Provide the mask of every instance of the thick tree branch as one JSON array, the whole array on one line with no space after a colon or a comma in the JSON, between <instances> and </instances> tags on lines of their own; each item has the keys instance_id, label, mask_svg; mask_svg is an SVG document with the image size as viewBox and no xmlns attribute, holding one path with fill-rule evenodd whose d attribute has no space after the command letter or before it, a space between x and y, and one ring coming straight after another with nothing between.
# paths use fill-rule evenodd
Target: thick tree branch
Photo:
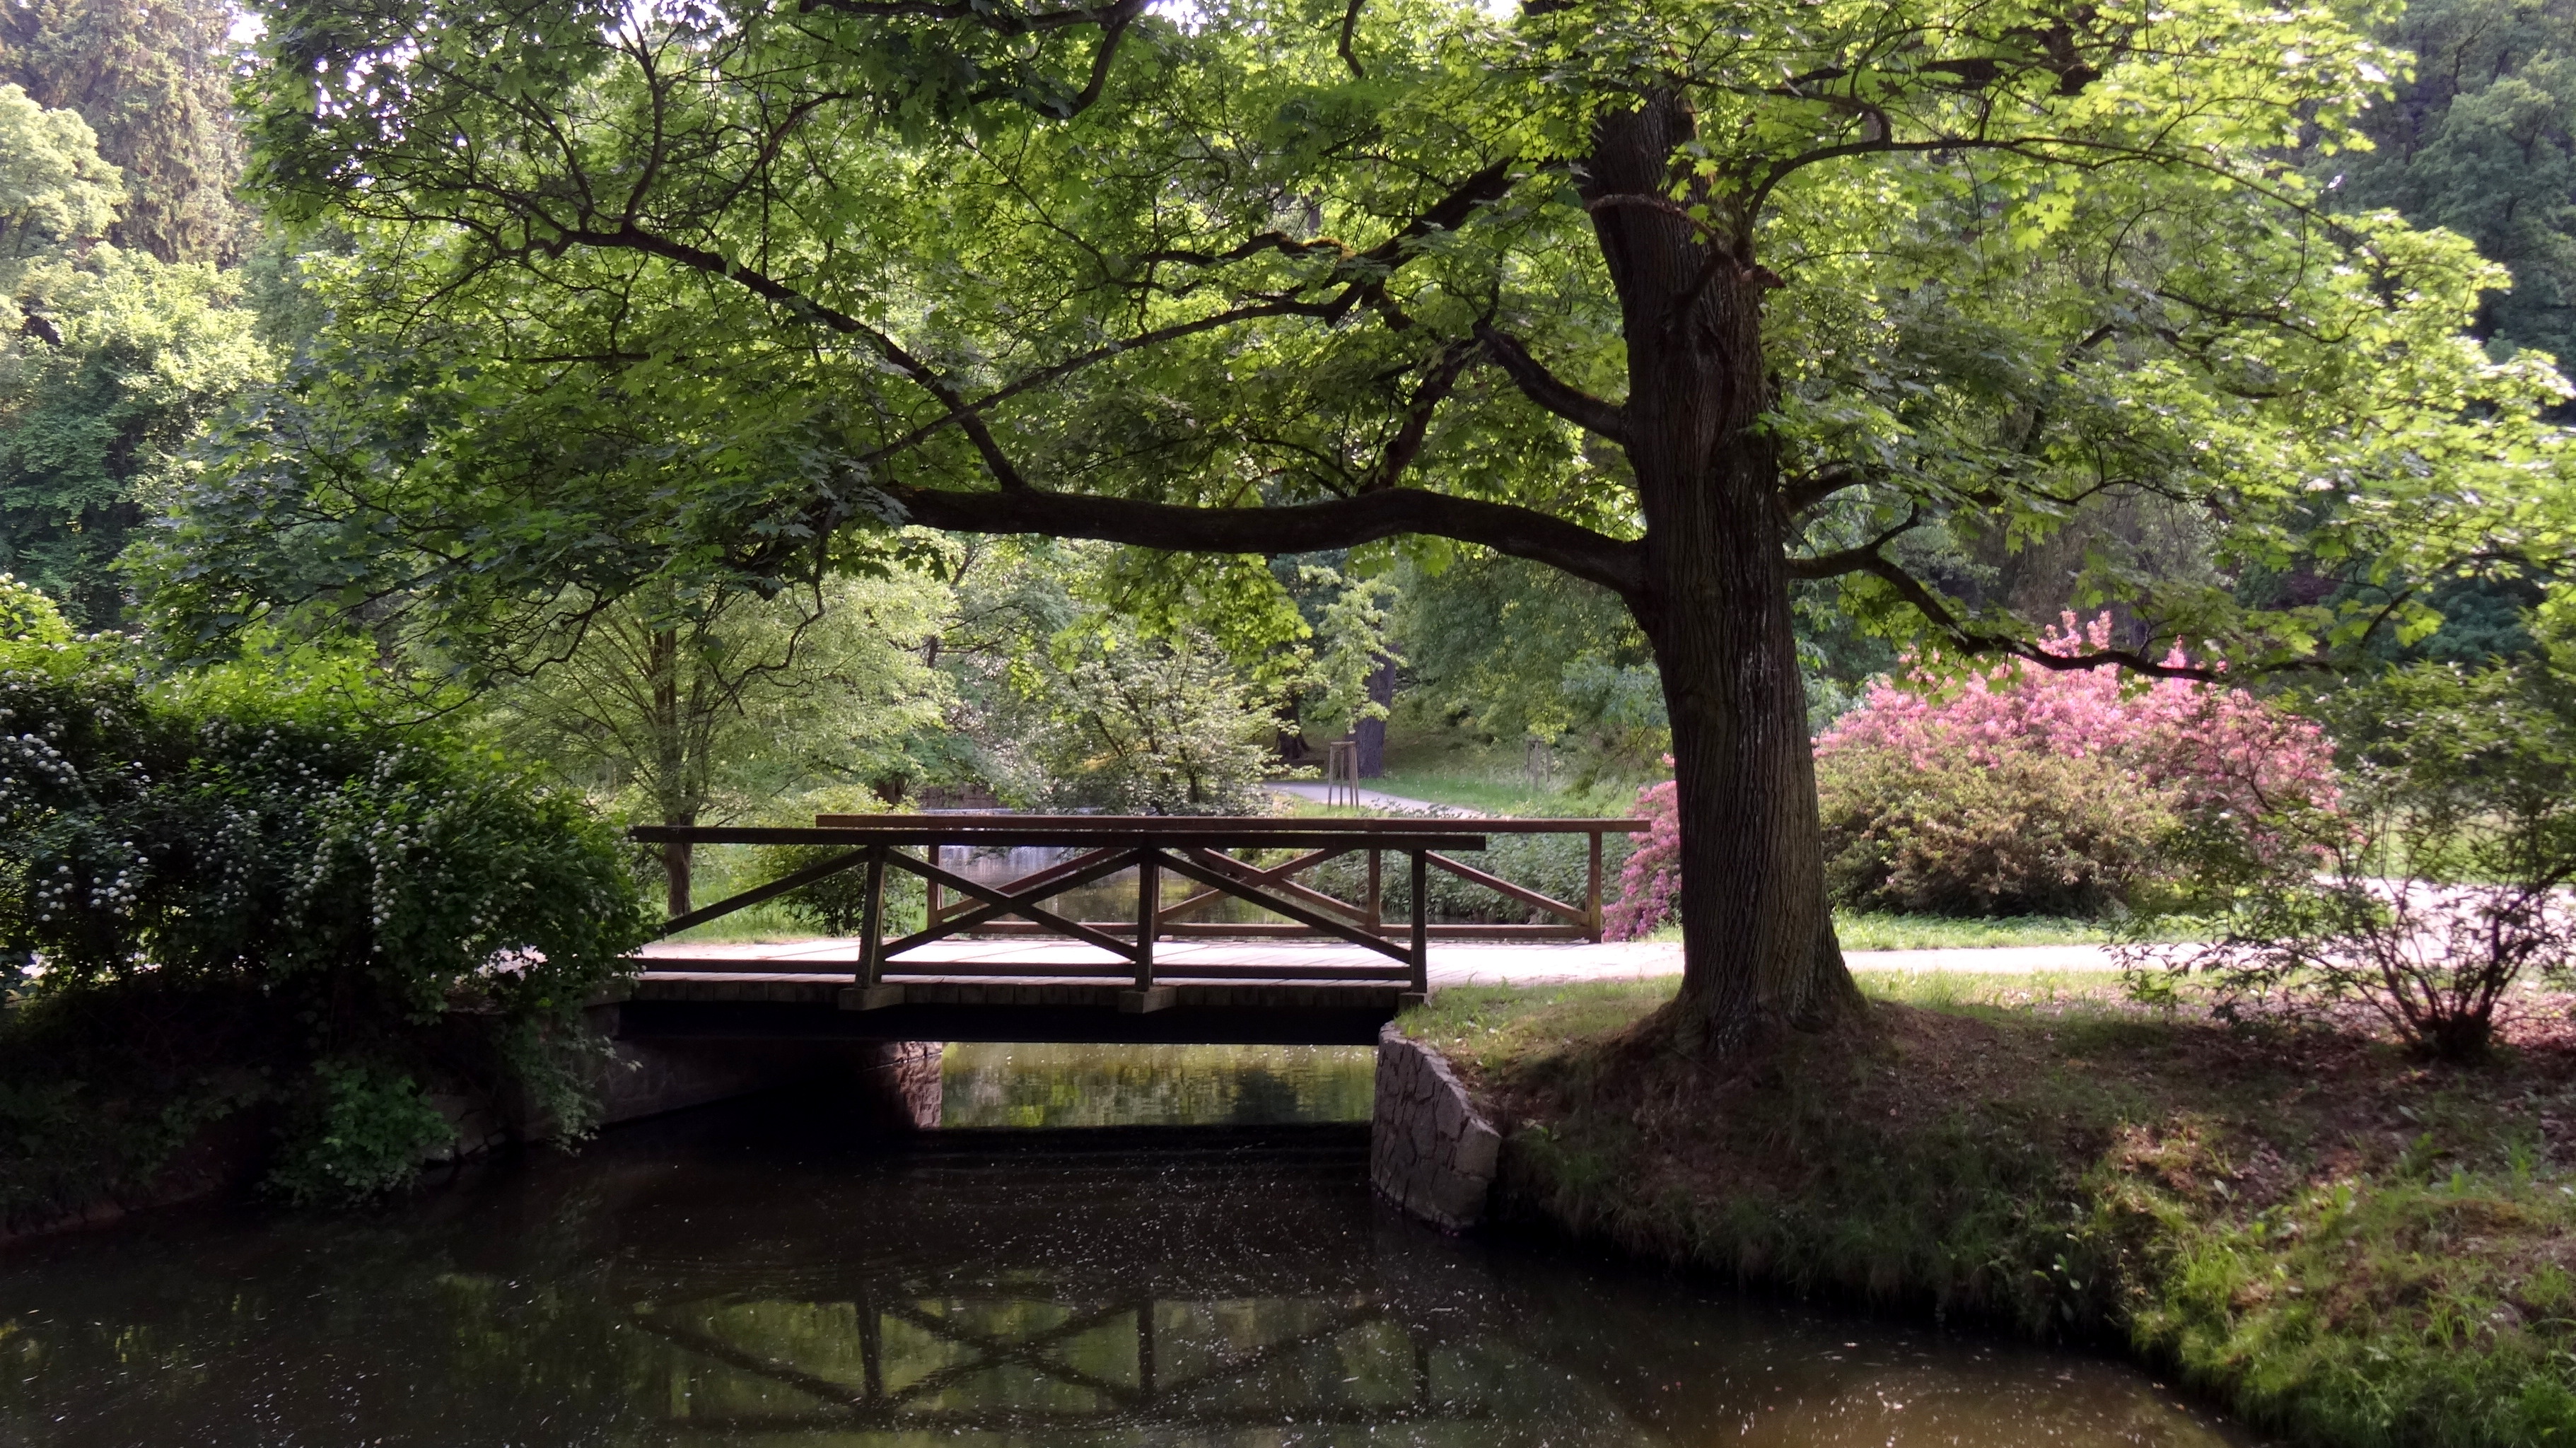
<instances>
[{"instance_id":1,"label":"thick tree branch","mask_svg":"<svg viewBox=\"0 0 2576 1448\"><path fill-rule=\"evenodd\" d=\"M1444 537L1546 564L1633 598L1644 584L1641 548L1534 510L1411 488L1385 488L1344 499L1269 507L1200 507L1032 489L986 492L880 483L878 490L893 506L897 521L957 532L1084 538L1169 551L1274 555L1346 548L1409 533Z\"/></svg>"},{"instance_id":2,"label":"thick tree branch","mask_svg":"<svg viewBox=\"0 0 2576 1448\"><path fill-rule=\"evenodd\" d=\"M1374 273L1354 282L1327 306L1329 317L1337 319L1362 302L1377 303L1384 295L1387 275L1402 264L1411 245L1434 232L1455 230L1466 222L1478 207L1499 200L1510 191L1510 156L1494 162L1464 180L1447 195L1380 244L1343 262L1336 272L1346 272L1355 265Z\"/></svg>"},{"instance_id":3,"label":"thick tree branch","mask_svg":"<svg viewBox=\"0 0 2576 1448\"><path fill-rule=\"evenodd\" d=\"M2226 671L2213 666L2168 663L2133 649L2097 649L2078 654L2054 654L2021 637L1976 629L1961 620L1936 593L1872 546L1809 560L1792 560L1791 573L1798 577L1830 577L1863 572L1880 579L1966 653L2003 653L2058 672L2114 666L2147 676L2215 682L2227 679ZM1831 569L1821 569L1831 559Z\"/></svg>"},{"instance_id":4,"label":"thick tree branch","mask_svg":"<svg viewBox=\"0 0 2576 1448\"><path fill-rule=\"evenodd\" d=\"M1355 31L1365 0L1349 0L1340 28L1337 49L1340 57L1354 78L1365 78L1366 71L1354 53Z\"/></svg>"},{"instance_id":5,"label":"thick tree branch","mask_svg":"<svg viewBox=\"0 0 2576 1448\"><path fill-rule=\"evenodd\" d=\"M1103 91L1115 56L1125 33L1144 8L1145 0L1120 0L1106 12L1102 21L1102 34L1087 83L1072 99L1064 114L1068 117L1079 114L1096 102Z\"/></svg>"},{"instance_id":6,"label":"thick tree branch","mask_svg":"<svg viewBox=\"0 0 2576 1448\"><path fill-rule=\"evenodd\" d=\"M1529 354L1518 340L1486 323L1479 323L1474 332L1487 351L1532 401L1563 418L1624 447L1629 440L1624 409L1564 383Z\"/></svg>"},{"instance_id":7,"label":"thick tree branch","mask_svg":"<svg viewBox=\"0 0 2576 1448\"><path fill-rule=\"evenodd\" d=\"M1125 32L1144 8L1145 0L1121 0L1089 16L1098 23L1102 33L1084 88L1057 104L1032 97L1027 87L999 80L972 93L969 100L980 103L1016 97L1030 100L1034 107L1059 119L1068 119L1082 113L1098 100Z\"/></svg>"},{"instance_id":8,"label":"thick tree branch","mask_svg":"<svg viewBox=\"0 0 2576 1448\"><path fill-rule=\"evenodd\" d=\"M1408 405L1405 421L1386 447L1377 468L1362 486L1364 492L1393 487L1418 455L1440 403L1448 396L1461 374L1484 349L1474 345L1454 345L1436 356Z\"/></svg>"},{"instance_id":9,"label":"thick tree branch","mask_svg":"<svg viewBox=\"0 0 2576 1448\"><path fill-rule=\"evenodd\" d=\"M1298 256L1321 252L1341 252L1342 244L1329 238L1300 241L1277 230L1255 236L1220 254L1187 249L1163 249L1135 254L1130 260L1137 264L1175 263L1198 267L1214 267L1229 264L1265 252L1274 251L1286 256Z\"/></svg>"},{"instance_id":10,"label":"thick tree branch","mask_svg":"<svg viewBox=\"0 0 2576 1448\"><path fill-rule=\"evenodd\" d=\"M1875 571L1874 565L1885 562L1882 551L1886 545L1920 524L1922 510L1917 506L1910 509L1905 520L1862 545L1826 554L1789 558L1788 563L1790 574L1798 579L1818 580L1841 576L1854 572Z\"/></svg>"},{"instance_id":11,"label":"thick tree branch","mask_svg":"<svg viewBox=\"0 0 2576 1448\"><path fill-rule=\"evenodd\" d=\"M1869 476L1861 467L1847 463L1832 463L1798 480L1783 483L1782 504L1787 516L1793 518L1825 501L1834 494L1867 481Z\"/></svg>"}]
</instances>

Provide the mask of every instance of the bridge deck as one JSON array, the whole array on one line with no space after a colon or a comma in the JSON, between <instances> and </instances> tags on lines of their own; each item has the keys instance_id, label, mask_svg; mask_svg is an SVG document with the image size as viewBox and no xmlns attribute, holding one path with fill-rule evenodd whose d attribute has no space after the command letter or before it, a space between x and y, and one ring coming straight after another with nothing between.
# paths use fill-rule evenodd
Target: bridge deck
<instances>
[{"instance_id":1,"label":"bridge deck","mask_svg":"<svg viewBox=\"0 0 2576 1448\"><path fill-rule=\"evenodd\" d=\"M1194 940L1165 943L1155 965L1161 1000L1151 1012L1136 1011L1129 965L1108 952L1077 942L1036 937L936 941L885 967L882 984L900 987L900 1003L856 1010L858 940L830 939L738 944L659 943L641 952L645 966L621 1009L620 1034L628 1036L1366 1044L1398 1009L1408 983L1385 979L1383 956L1362 948L1321 941ZM1471 983L1627 979L1677 970L1678 946L1476 942L1439 944L1429 952L1432 988Z\"/></svg>"},{"instance_id":2,"label":"bridge deck","mask_svg":"<svg viewBox=\"0 0 2576 1448\"><path fill-rule=\"evenodd\" d=\"M1640 978L1679 972L1678 943L1459 942L1435 942L1429 951L1432 989L1465 984L1532 984ZM658 942L637 952L646 968L642 984L743 983L848 984L856 971L859 941L845 937L735 943ZM1321 941L1199 939L1163 942L1156 957L1156 978L1181 983L1215 981L1275 984L1367 981L1385 966L1383 958L1361 948ZM1124 981L1133 967L1099 948L1064 939L1003 937L934 941L885 966L888 980L1064 984L1068 975L1097 973L1104 986Z\"/></svg>"}]
</instances>

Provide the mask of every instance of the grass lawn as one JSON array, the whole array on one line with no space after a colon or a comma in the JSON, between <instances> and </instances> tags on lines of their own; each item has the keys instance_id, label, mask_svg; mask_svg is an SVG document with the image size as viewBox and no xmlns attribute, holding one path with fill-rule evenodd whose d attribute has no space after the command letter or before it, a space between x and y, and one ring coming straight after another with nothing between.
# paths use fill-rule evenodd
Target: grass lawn
<instances>
[{"instance_id":1,"label":"grass lawn","mask_svg":"<svg viewBox=\"0 0 2576 1448\"><path fill-rule=\"evenodd\" d=\"M1877 913L1837 912L1835 921L1838 937L1845 950L1888 950L2089 944L2107 944L2113 939L2110 929L2100 922L2072 918L2041 916L1973 918ZM2192 938L2181 934L2159 934L2158 939ZM1680 938L1677 926L1671 938Z\"/></svg>"},{"instance_id":2,"label":"grass lawn","mask_svg":"<svg viewBox=\"0 0 2576 1448\"><path fill-rule=\"evenodd\" d=\"M2039 916L1979 918L1836 911L1835 925L1839 942L1846 951L1860 951L2105 944L2114 939L2109 927L2099 922L2074 918ZM1660 927L1651 938L1661 942L1677 942L1683 937L1679 923ZM2198 938L2188 933L2158 933L2160 941Z\"/></svg>"},{"instance_id":3,"label":"grass lawn","mask_svg":"<svg viewBox=\"0 0 2576 1448\"><path fill-rule=\"evenodd\" d=\"M1638 789L1632 785L1607 786L1586 791L1531 784L1526 778L1475 771L1391 766L1384 775L1361 782L1363 787L1396 796L1473 809L1497 815L1532 817L1570 816L1623 817L1631 813Z\"/></svg>"},{"instance_id":4,"label":"grass lawn","mask_svg":"<svg viewBox=\"0 0 2576 1448\"><path fill-rule=\"evenodd\" d=\"M778 899L745 908L669 938L675 942L722 943L811 939L819 932L803 915ZM693 903L702 907L738 893L756 883L754 847L733 845L701 846L693 851L691 890Z\"/></svg>"},{"instance_id":5,"label":"grass lawn","mask_svg":"<svg viewBox=\"0 0 2576 1448\"><path fill-rule=\"evenodd\" d=\"M1913 1313L1976 1317L2040 1336L2115 1337L2259 1427L2325 1445L2498 1445L2576 1442L2576 1041L2565 998L2549 999L2488 1063L2432 1067L2359 1030L2238 1031L2199 1016L2127 1006L2097 977L1864 975L1876 1005L1864 1023L1785 1041L1718 1071L1632 1044L1621 1032L1668 997L1672 983L1446 990L1402 1025L1448 1052L1506 1134L1498 1210L1739 1280Z\"/></svg>"},{"instance_id":6,"label":"grass lawn","mask_svg":"<svg viewBox=\"0 0 2576 1448\"><path fill-rule=\"evenodd\" d=\"M1451 731L1398 728L1389 731L1383 776L1361 781L1364 787L1400 796L1500 814L1532 816L1625 816L1632 813L1642 780L1617 780L1577 789L1569 778L1533 779L1528 771L1526 751L1514 744L1479 744Z\"/></svg>"}]
</instances>

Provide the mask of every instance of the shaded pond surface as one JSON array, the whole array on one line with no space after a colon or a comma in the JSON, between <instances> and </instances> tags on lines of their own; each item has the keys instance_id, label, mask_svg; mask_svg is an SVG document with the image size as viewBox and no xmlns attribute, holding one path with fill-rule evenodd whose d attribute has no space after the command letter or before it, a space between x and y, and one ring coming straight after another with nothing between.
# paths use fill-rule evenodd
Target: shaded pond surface
<instances>
[{"instance_id":1,"label":"shaded pond surface","mask_svg":"<svg viewBox=\"0 0 2576 1448\"><path fill-rule=\"evenodd\" d=\"M949 1128L904 1138L854 1135L814 1101L753 1100L614 1131L573 1158L540 1152L491 1164L451 1187L366 1213L326 1215L184 1210L0 1253L0 1444L15 1445L1234 1445L2046 1445L2199 1448L2250 1443L2115 1362L1757 1302L1539 1244L1447 1238L1391 1215L1365 1187L1365 1113L1366 1053L1207 1050L1135 1051L951 1047Z\"/></svg>"}]
</instances>

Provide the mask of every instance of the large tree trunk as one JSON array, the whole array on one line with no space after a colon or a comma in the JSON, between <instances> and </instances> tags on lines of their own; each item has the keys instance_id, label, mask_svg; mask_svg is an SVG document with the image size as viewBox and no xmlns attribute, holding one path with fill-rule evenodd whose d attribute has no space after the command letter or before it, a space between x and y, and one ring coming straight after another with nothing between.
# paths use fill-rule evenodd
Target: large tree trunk
<instances>
[{"instance_id":1,"label":"large tree trunk","mask_svg":"<svg viewBox=\"0 0 2576 1448\"><path fill-rule=\"evenodd\" d=\"M1353 727L1352 734L1357 746L1357 775L1361 778L1381 778L1385 772L1386 717L1361 718ZM1366 681L1367 697L1382 710L1392 705L1396 687L1396 660L1390 655L1382 655Z\"/></svg>"},{"instance_id":2,"label":"large tree trunk","mask_svg":"<svg viewBox=\"0 0 2576 1448\"><path fill-rule=\"evenodd\" d=\"M693 847L682 840L664 843L662 850L666 881L666 906L669 918L676 918L692 911L693 874ZM694 816L665 817L663 824L684 827L695 824Z\"/></svg>"},{"instance_id":3,"label":"large tree trunk","mask_svg":"<svg viewBox=\"0 0 2576 1448\"><path fill-rule=\"evenodd\" d=\"M1723 242L1645 199L1669 195L1674 147L1689 138L1692 117L1678 99L1660 98L1599 123L1587 189L1606 262L1623 307L1631 389L1623 416L1646 527L1644 584L1631 603L1658 656L1669 711L1680 814L1685 983L1665 1022L1683 1050L1731 1051L1778 1027L1822 1024L1859 1001L1835 941L1824 888L1812 758L1792 627L1776 447L1759 425L1771 399L1762 356L1759 309L1772 276L1755 265L1749 242ZM1733 229L1720 203L1712 221L1721 238Z\"/></svg>"},{"instance_id":4,"label":"large tree trunk","mask_svg":"<svg viewBox=\"0 0 2576 1448\"><path fill-rule=\"evenodd\" d=\"M666 627L654 630L648 639L647 664L650 684L654 749L653 786L663 825L684 827L696 824L696 812L686 785L689 778L679 673L679 641L676 631ZM676 840L663 845L663 862L666 874L666 905L671 918L690 913L693 907L693 846Z\"/></svg>"}]
</instances>

